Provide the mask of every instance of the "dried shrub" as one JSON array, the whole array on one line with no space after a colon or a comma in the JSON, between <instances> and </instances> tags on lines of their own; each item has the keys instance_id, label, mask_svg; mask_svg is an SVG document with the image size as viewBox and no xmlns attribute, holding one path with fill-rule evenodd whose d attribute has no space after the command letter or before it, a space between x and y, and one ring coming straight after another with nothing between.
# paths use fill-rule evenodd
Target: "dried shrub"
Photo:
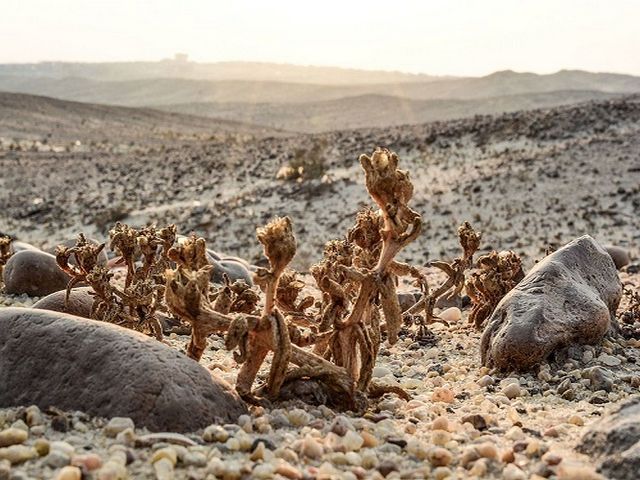
<instances>
[{"instance_id":1,"label":"dried shrub","mask_svg":"<svg viewBox=\"0 0 640 480\"><path fill-rule=\"evenodd\" d=\"M196 260L204 251L204 240L195 238L184 244L176 246L169 256L176 260L177 268L168 270L165 297L169 310L192 324L192 335L187 354L198 361L202 357L208 335L215 332L225 333L226 348L235 349L234 358L242 365L237 380L236 389L242 397L251 402L263 403L262 392L269 399L277 398L284 383L304 379L318 379L347 408L361 410L366 393L381 394L386 390L371 384L372 373L384 330L390 343L395 343L402 323L396 288L398 274L421 276L414 268L396 261L395 256L421 232L422 217L407 205L414 191L408 173L398 169L398 156L386 149L377 149L371 157L364 155L360 157L368 192L380 210L368 209L359 213L354 226L343 239L326 244L324 258L311 271L322 294L316 313L306 312L314 306L313 297L298 299L304 286L287 267L296 252L296 243L289 217L275 219L257 231L257 237L269 262L269 268L258 269L254 278L264 293L263 307L259 314L242 313L230 315L211 302L209 278L210 267ZM270 351L273 357L264 389L252 390L260 368ZM313 345L313 352L303 348Z\"/></svg>"},{"instance_id":2,"label":"dried shrub","mask_svg":"<svg viewBox=\"0 0 640 480\"><path fill-rule=\"evenodd\" d=\"M327 169L325 159L325 154L327 147L327 141L323 139L316 139L310 148L296 149L291 160L278 171L277 178L284 180L305 180L322 178Z\"/></svg>"},{"instance_id":3,"label":"dried shrub","mask_svg":"<svg viewBox=\"0 0 640 480\"><path fill-rule=\"evenodd\" d=\"M481 256L477 262L478 271L472 273L466 283L466 291L471 299L473 306L469 316L469 323L474 324L476 328L480 329L485 321L493 312L500 301L524 276L520 257L512 251L499 252L493 251L488 254Z\"/></svg>"},{"instance_id":4,"label":"dried shrub","mask_svg":"<svg viewBox=\"0 0 640 480\"><path fill-rule=\"evenodd\" d=\"M462 255L451 262L437 261L430 262L429 266L435 267L443 271L448 278L435 290L431 291L426 281L421 282L421 286L424 292L420 300L405 312L405 324L418 324L420 336L427 334L426 327L435 322L445 322L432 313L439 298L445 298L450 299L460 294L465 286L465 273L473 264L473 257L480 245L481 233L475 231L468 222L464 222L458 229L458 237L462 251Z\"/></svg>"},{"instance_id":5,"label":"dried shrub","mask_svg":"<svg viewBox=\"0 0 640 480\"><path fill-rule=\"evenodd\" d=\"M0 236L0 287L3 282L3 273L4 267L9 259L13 254L12 247L11 249L12 238L7 236Z\"/></svg>"}]
</instances>

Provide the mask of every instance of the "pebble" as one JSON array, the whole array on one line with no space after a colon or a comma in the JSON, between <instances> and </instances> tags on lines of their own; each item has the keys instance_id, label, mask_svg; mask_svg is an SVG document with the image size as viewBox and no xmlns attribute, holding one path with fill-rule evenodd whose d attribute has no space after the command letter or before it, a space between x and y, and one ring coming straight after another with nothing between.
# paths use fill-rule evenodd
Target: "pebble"
<instances>
[{"instance_id":1,"label":"pebble","mask_svg":"<svg viewBox=\"0 0 640 480\"><path fill-rule=\"evenodd\" d=\"M454 393L450 388L439 387L434 389L432 396L432 401L436 402L453 403L455 399Z\"/></svg>"},{"instance_id":2,"label":"pebble","mask_svg":"<svg viewBox=\"0 0 640 480\"><path fill-rule=\"evenodd\" d=\"M479 379L477 383L478 383L478 385L482 387L486 387L490 385L494 385L495 381L493 377L489 375L485 375Z\"/></svg>"},{"instance_id":3,"label":"pebble","mask_svg":"<svg viewBox=\"0 0 640 480\"><path fill-rule=\"evenodd\" d=\"M597 359L597 360L605 365L612 367L614 366L618 366L621 364L621 360L618 357L611 355L603 353Z\"/></svg>"},{"instance_id":4,"label":"pebble","mask_svg":"<svg viewBox=\"0 0 640 480\"><path fill-rule=\"evenodd\" d=\"M64 466L58 473L55 477L55 480L81 480L82 476L82 472L81 472L80 468L73 466Z\"/></svg>"},{"instance_id":5,"label":"pebble","mask_svg":"<svg viewBox=\"0 0 640 480\"><path fill-rule=\"evenodd\" d=\"M492 459L498 459L498 452L496 447L494 443L488 442L484 442L475 446L476 450L481 457Z\"/></svg>"},{"instance_id":6,"label":"pebble","mask_svg":"<svg viewBox=\"0 0 640 480\"><path fill-rule=\"evenodd\" d=\"M457 307L450 307L438 314L439 318L449 323L457 322L461 320L462 316L461 310Z\"/></svg>"},{"instance_id":7,"label":"pebble","mask_svg":"<svg viewBox=\"0 0 640 480\"><path fill-rule=\"evenodd\" d=\"M0 448L0 460L4 459L9 461L12 465L22 463L33 458L38 457L38 453L35 448L22 445L12 445L8 447Z\"/></svg>"},{"instance_id":8,"label":"pebble","mask_svg":"<svg viewBox=\"0 0 640 480\"><path fill-rule=\"evenodd\" d=\"M102 460L100 456L94 453L89 453L85 454L75 455L71 458L71 465L82 468L82 470L90 472L99 469L102 465Z\"/></svg>"},{"instance_id":9,"label":"pebble","mask_svg":"<svg viewBox=\"0 0 640 480\"><path fill-rule=\"evenodd\" d=\"M432 429L435 430L440 430L449 431L449 422L447 418L442 416L435 418L432 423Z\"/></svg>"},{"instance_id":10,"label":"pebble","mask_svg":"<svg viewBox=\"0 0 640 480\"><path fill-rule=\"evenodd\" d=\"M203 440L210 443L214 442L225 443L229 437L229 432L220 426L218 425L211 425L206 427L204 431L202 436Z\"/></svg>"},{"instance_id":11,"label":"pebble","mask_svg":"<svg viewBox=\"0 0 640 480\"><path fill-rule=\"evenodd\" d=\"M431 464L436 467L443 466L448 466L453 459L453 455L447 449L439 447L434 447L429 450L428 455L428 459Z\"/></svg>"},{"instance_id":12,"label":"pebble","mask_svg":"<svg viewBox=\"0 0 640 480\"><path fill-rule=\"evenodd\" d=\"M562 462L557 469L557 477L561 480L603 480L603 477L597 473L593 467L581 464L570 462Z\"/></svg>"},{"instance_id":13,"label":"pebble","mask_svg":"<svg viewBox=\"0 0 640 480\"><path fill-rule=\"evenodd\" d=\"M174 465L169 458L163 457L153 462L153 467L155 474L157 480L171 480L175 477L174 470Z\"/></svg>"},{"instance_id":14,"label":"pebble","mask_svg":"<svg viewBox=\"0 0 640 480\"><path fill-rule=\"evenodd\" d=\"M515 383L510 383L507 385L502 389L502 393L509 399L513 399L518 397L521 396L521 388L519 384L514 382Z\"/></svg>"},{"instance_id":15,"label":"pebble","mask_svg":"<svg viewBox=\"0 0 640 480\"><path fill-rule=\"evenodd\" d=\"M53 450L55 451L50 451L48 455L44 459L45 464L51 467L56 468L60 468L70 464L72 458L67 454L61 451Z\"/></svg>"},{"instance_id":16,"label":"pebble","mask_svg":"<svg viewBox=\"0 0 640 480\"><path fill-rule=\"evenodd\" d=\"M28 432L18 428L11 427L0 432L0 447L6 447L11 445L20 444L26 441L28 437Z\"/></svg>"},{"instance_id":17,"label":"pebble","mask_svg":"<svg viewBox=\"0 0 640 480\"><path fill-rule=\"evenodd\" d=\"M388 368L383 366L376 366L373 370L373 375L372 373L373 378L380 378L388 376L393 376L393 375L392 371Z\"/></svg>"},{"instance_id":18,"label":"pebble","mask_svg":"<svg viewBox=\"0 0 640 480\"><path fill-rule=\"evenodd\" d=\"M281 459L278 463L275 469L275 473L276 473L290 479L298 480L303 478L302 472L297 468L293 466L289 463Z\"/></svg>"},{"instance_id":19,"label":"pebble","mask_svg":"<svg viewBox=\"0 0 640 480\"><path fill-rule=\"evenodd\" d=\"M132 419L127 417L113 417L104 428L104 434L109 437L114 438L120 433L128 429L134 429L135 425Z\"/></svg>"},{"instance_id":20,"label":"pebble","mask_svg":"<svg viewBox=\"0 0 640 480\"><path fill-rule=\"evenodd\" d=\"M318 459L322 457L323 451L323 447L319 442L309 435L306 435L302 442L300 452L302 455L312 459Z\"/></svg>"},{"instance_id":21,"label":"pebble","mask_svg":"<svg viewBox=\"0 0 640 480\"><path fill-rule=\"evenodd\" d=\"M361 435L354 431L351 430L346 433L342 439L342 444L347 451L357 451L363 447L364 441Z\"/></svg>"},{"instance_id":22,"label":"pebble","mask_svg":"<svg viewBox=\"0 0 640 480\"><path fill-rule=\"evenodd\" d=\"M502 476L503 480L527 480L527 475L522 470L512 463L510 463L504 468Z\"/></svg>"},{"instance_id":23,"label":"pebble","mask_svg":"<svg viewBox=\"0 0 640 480\"><path fill-rule=\"evenodd\" d=\"M31 427L42 425L44 422L44 418L40 409L40 408L34 405L28 407L25 411L25 419L28 426Z\"/></svg>"}]
</instances>

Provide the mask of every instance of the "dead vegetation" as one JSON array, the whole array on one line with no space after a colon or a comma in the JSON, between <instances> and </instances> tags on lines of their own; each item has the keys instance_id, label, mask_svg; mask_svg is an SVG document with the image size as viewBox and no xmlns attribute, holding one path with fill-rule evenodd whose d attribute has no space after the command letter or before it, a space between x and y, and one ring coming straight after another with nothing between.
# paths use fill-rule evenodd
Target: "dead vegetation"
<instances>
[{"instance_id":1,"label":"dead vegetation","mask_svg":"<svg viewBox=\"0 0 640 480\"><path fill-rule=\"evenodd\" d=\"M481 256L477 262L478 271L472 273L466 283L466 291L472 302L473 306L469 316L469 322L479 329L483 326L484 322L493 312L500 301L524 276L520 257L512 251L499 252L493 251L488 254Z\"/></svg>"},{"instance_id":2,"label":"dead vegetation","mask_svg":"<svg viewBox=\"0 0 640 480\"><path fill-rule=\"evenodd\" d=\"M408 399L407 393L398 388L381 387L372 382L373 370L382 341L395 344L402 326L415 322L422 331L437 319L433 312L437 299L458 297L465 287L466 273L473 265L473 257L479 246L481 236L466 222L457 230L463 254L451 262L430 262L446 274L446 280L432 291L420 269L396 260L396 256L421 233L422 216L410 207L413 185L407 172L400 169L397 154L380 147L370 156L360 156L367 191L375 205L357 212L355 224L344 237L327 243L321 260L310 269L320 295L303 294L306 285L289 266L298 248L291 219L277 217L256 232L269 268L257 268L254 280L262 295L242 281L231 283L225 276L223 285L217 287L210 283L213 267L208 260L205 240L194 235L178 240L175 225L159 229L153 226L137 229L118 223L110 232L110 247L119 257L118 264L127 268L124 282L113 281L113 272L97 262L104 245L95 245L80 234L74 247L57 247L56 256L60 267L72 277L67 291L83 281L94 289L93 318L152 333L160 341L163 335L157 312L165 311L190 325L190 339L186 354L196 361L201 360L211 334L223 334L225 346L240 366L236 386L238 393L250 403L262 404L277 399L285 385L293 388L300 382L316 381L337 407L359 411L366 406L366 398L391 391ZM490 309L495 296L481 297L494 269L491 254L480 265L481 271L472 283L480 312ZM424 294L403 316L396 291L400 276L410 278ZM260 386L255 385L260 369L270 355L271 359L266 381Z\"/></svg>"},{"instance_id":3,"label":"dead vegetation","mask_svg":"<svg viewBox=\"0 0 640 480\"><path fill-rule=\"evenodd\" d=\"M0 286L2 286L3 280L3 273L4 267L9 259L13 255L13 251L11 246L12 242L12 238L7 236L0 236Z\"/></svg>"}]
</instances>

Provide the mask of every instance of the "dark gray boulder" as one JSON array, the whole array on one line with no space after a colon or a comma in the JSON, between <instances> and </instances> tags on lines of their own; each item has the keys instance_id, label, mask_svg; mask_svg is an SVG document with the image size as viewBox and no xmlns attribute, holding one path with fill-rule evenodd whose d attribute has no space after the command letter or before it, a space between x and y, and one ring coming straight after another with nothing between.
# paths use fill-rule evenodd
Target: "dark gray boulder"
<instances>
[{"instance_id":1,"label":"dark gray boulder","mask_svg":"<svg viewBox=\"0 0 640 480\"><path fill-rule=\"evenodd\" d=\"M37 250L26 249L18 252L9 258L3 272L3 277L6 294L26 294L30 296L44 296L57 291L65 289L71 278L59 268L53 255Z\"/></svg>"},{"instance_id":2,"label":"dark gray boulder","mask_svg":"<svg viewBox=\"0 0 640 480\"><path fill-rule=\"evenodd\" d=\"M191 432L216 422L234 422L239 415L247 413L247 408L230 385L213 375L204 367L177 351L147 336L113 325L50 311L24 308L6 308L0 310L0 407L37 405L42 408L53 406L66 410L80 410L96 417L131 417L137 426L144 426L153 431Z\"/></svg>"},{"instance_id":3,"label":"dark gray boulder","mask_svg":"<svg viewBox=\"0 0 640 480\"><path fill-rule=\"evenodd\" d=\"M208 259L213 267L211 274L211 281L218 284L224 284L224 278L223 274L226 274L229 279L232 283L237 280L242 280L250 286L253 285L252 275L244 265L233 260L225 260L217 261L212 259Z\"/></svg>"},{"instance_id":4,"label":"dark gray boulder","mask_svg":"<svg viewBox=\"0 0 640 480\"><path fill-rule=\"evenodd\" d=\"M71 290L69 301L65 308L65 303L66 289L55 292L41 299L33 305L33 308L53 311L65 313L85 318L91 318L91 311L94 300L93 291L92 287L79 287Z\"/></svg>"},{"instance_id":5,"label":"dark gray boulder","mask_svg":"<svg viewBox=\"0 0 640 480\"><path fill-rule=\"evenodd\" d=\"M630 263L630 258L628 250L621 247L610 245L604 247L607 252L612 258L617 269L619 270Z\"/></svg>"},{"instance_id":6,"label":"dark gray boulder","mask_svg":"<svg viewBox=\"0 0 640 480\"><path fill-rule=\"evenodd\" d=\"M622 288L614 263L609 254L590 236L583 236L571 242L539 262L517 286L504 297L490 317L481 339L482 365L507 370L527 370L537 365L557 349L576 344L594 344L600 341L615 321L615 313L621 298Z\"/></svg>"},{"instance_id":7,"label":"dark gray boulder","mask_svg":"<svg viewBox=\"0 0 640 480\"><path fill-rule=\"evenodd\" d=\"M636 397L611 414L606 416L591 426L583 436L578 446L580 452L600 460L598 470L608 478L615 480L637 480L640 474L640 397Z\"/></svg>"}]
</instances>

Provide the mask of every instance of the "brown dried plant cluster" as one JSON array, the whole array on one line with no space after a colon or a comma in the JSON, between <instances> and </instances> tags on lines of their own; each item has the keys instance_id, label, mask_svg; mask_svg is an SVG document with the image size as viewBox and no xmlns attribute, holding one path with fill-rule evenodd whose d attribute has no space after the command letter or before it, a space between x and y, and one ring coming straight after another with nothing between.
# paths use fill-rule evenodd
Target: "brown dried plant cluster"
<instances>
[{"instance_id":1,"label":"brown dried plant cluster","mask_svg":"<svg viewBox=\"0 0 640 480\"><path fill-rule=\"evenodd\" d=\"M135 229L118 222L110 232L110 248L120 256L118 263L126 266L127 272L123 287L113 280L114 273L99 261L99 256L106 244L97 245L87 240L83 234L79 234L75 247L68 247L61 245L56 248L56 259L60 268L72 277L67 287L65 300L67 304L72 287L80 283L86 283L91 286L94 292L94 300L91 313L92 318L105 321L141 331L151 332L158 340L162 340L163 334L156 312L163 309L162 301L164 294L164 272L169 265L167 254L176 239L176 227L172 225L159 229L153 226Z\"/></svg>"},{"instance_id":2,"label":"brown dried plant cluster","mask_svg":"<svg viewBox=\"0 0 640 480\"><path fill-rule=\"evenodd\" d=\"M422 217L409 206L414 190L408 173L398 168L398 155L379 147L369 156L360 156L367 191L376 206L357 212L355 224L343 238L330 241L325 245L323 259L310 269L320 295L314 296L305 291L306 285L289 266L298 248L289 217L276 218L256 231L269 266L255 270L254 281L262 296L241 280L216 287L210 282L213 266L209 262L205 240L194 235L177 240L176 226L135 229L119 223L110 231L110 248L120 256L118 263L127 267L124 285L112 280L113 273L97 259L105 245L96 245L80 234L74 247L58 247L56 254L59 266L72 277L67 290L67 300L71 288L81 282L89 284L96 293L91 317L140 330L146 329L161 340L162 332L157 313L165 311L190 325L190 338L186 354L198 362L202 358L211 334L223 334L225 346L240 366L236 386L238 393L247 401L260 404L278 398L284 385L312 379L325 389L336 406L360 411L366 404L366 398L391 391L407 398L407 394L399 388L377 386L372 381L373 370L382 341L395 344L407 317L424 327L439 319L433 314L436 301L443 296L458 296L465 286L465 273L472 265L481 237L467 222L457 230L463 254L451 262L431 262L448 276L439 287L431 291L421 270L395 259L399 252L418 237L422 228ZM397 292L400 277L409 277L420 287L425 295L403 316ZM256 389L256 379L268 356L272 358L264 384Z\"/></svg>"},{"instance_id":3,"label":"brown dried plant cluster","mask_svg":"<svg viewBox=\"0 0 640 480\"><path fill-rule=\"evenodd\" d=\"M458 236L462 251L462 256L455 258L452 262L436 261L429 262L429 266L435 267L446 273L446 280L432 292L426 281L421 283L423 291L422 298L405 312L405 323L419 325L419 334L425 334L427 326L435 322L447 323L433 314L437 301L442 298L450 300L459 295L465 287L466 273L473 265L473 257L480 245L481 233L475 231L468 222L464 222L458 229Z\"/></svg>"},{"instance_id":4,"label":"brown dried plant cluster","mask_svg":"<svg viewBox=\"0 0 640 480\"><path fill-rule=\"evenodd\" d=\"M408 206L413 190L408 173L398 169L398 156L385 149L377 149L371 157L364 155L360 158L368 192L379 208L362 211L357 215L356 224L344 239L331 241L326 245L323 259L311 271L322 294L322 299L315 303L313 296L302 296L304 283L298 280L295 272L287 268L297 250L291 221L288 217L275 219L257 231L257 237L269 262L269 267L256 270L255 281L265 295L260 311L223 309L217 299L212 301L209 279L211 267L206 264L204 239L193 238L169 251L169 257L178 264L176 268L168 271L165 298L170 311L192 324L192 335L187 354L197 360L201 359L209 335L216 332L225 334L225 344L228 349L235 349L234 358L242 365L237 378L236 390L248 401L256 402L277 398L284 383L313 378L319 381L340 400L345 408L361 409L367 393L378 393L382 390L371 383L372 372L384 331L390 343L395 343L402 324L402 316L396 290L397 276L410 274L422 282L422 275L414 268L396 261L395 256L419 235L422 225L422 217ZM261 366L270 352L272 359L266 383L262 389L254 390L253 386Z\"/></svg>"},{"instance_id":5,"label":"brown dried plant cluster","mask_svg":"<svg viewBox=\"0 0 640 480\"><path fill-rule=\"evenodd\" d=\"M480 257L477 262L478 270L471 275L466 284L466 291L471 299L473 306L469 316L469 322L475 325L479 329L483 326L484 322L492 313L500 301L524 276L520 257L512 251L505 251L499 252L493 251Z\"/></svg>"},{"instance_id":6,"label":"brown dried plant cluster","mask_svg":"<svg viewBox=\"0 0 640 480\"><path fill-rule=\"evenodd\" d=\"M628 305L624 312L620 316L621 321L626 324L633 324L640 321L640 292L634 291L628 287L624 287L623 292L625 296L628 300Z\"/></svg>"},{"instance_id":7,"label":"brown dried plant cluster","mask_svg":"<svg viewBox=\"0 0 640 480\"><path fill-rule=\"evenodd\" d=\"M13 251L11 247L12 240L11 237L5 236L0 236L0 285L2 284L3 274L4 267L9 259L13 255Z\"/></svg>"}]
</instances>

